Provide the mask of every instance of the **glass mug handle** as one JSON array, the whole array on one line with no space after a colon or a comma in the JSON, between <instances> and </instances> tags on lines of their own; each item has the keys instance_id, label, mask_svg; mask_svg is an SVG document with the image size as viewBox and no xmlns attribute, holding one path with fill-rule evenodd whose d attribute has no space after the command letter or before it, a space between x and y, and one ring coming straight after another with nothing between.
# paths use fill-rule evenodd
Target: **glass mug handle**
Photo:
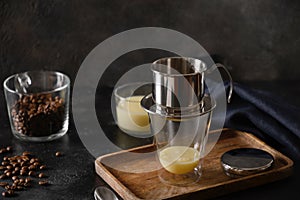
<instances>
[{"instance_id":1,"label":"glass mug handle","mask_svg":"<svg viewBox=\"0 0 300 200\"><path fill-rule=\"evenodd\" d=\"M233 91L233 80L231 75L227 68L222 64L218 63L214 64L207 72L209 73L213 71L217 68L220 68L224 70L227 75L229 79L229 91L227 99L227 102L230 103L231 101L231 99Z\"/></svg>"}]
</instances>

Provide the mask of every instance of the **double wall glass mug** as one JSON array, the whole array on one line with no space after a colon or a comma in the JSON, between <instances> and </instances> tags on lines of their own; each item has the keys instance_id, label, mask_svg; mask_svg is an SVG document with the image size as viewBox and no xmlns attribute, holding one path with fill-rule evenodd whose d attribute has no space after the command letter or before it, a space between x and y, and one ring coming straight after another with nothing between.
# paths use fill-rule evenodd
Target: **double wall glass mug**
<instances>
[{"instance_id":1,"label":"double wall glass mug","mask_svg":"<svg viewBox=\"0 0 300 200\"><path fill-rule=\"evenodd\" d=\"M68 129L69 121L69 106L70 84L70 80L68 76L59 72L49 71L29 71L22 73L16 74L9 77L4 81L4 91L11 128L13 134L16 138L27 141L34 141L38 142L54 140L65 135Z\"/></svg>"},{"instance_id":2,"label":"double wall glass mug","mask_svg":"<svg viewBox=\"0 0 300 200\"><path fill-rule=\"evenodd\" d=\"M151 93L142 100L142 105L149 114L150 120L151 131L154 136L154 142L157 148L157 159L162 168L158 170L158 175L161 181L167 184L183 186L195 183L199 181L202 174L202 161L205 150L205 146L207 142L211 119L212 112L216 105L213 99L206 95L203 97L204 105L203 107L194 107L190 110L183 110L179 113L168 113L167 110L163 109L153 102Z\"/></svg>"}]
</instances>

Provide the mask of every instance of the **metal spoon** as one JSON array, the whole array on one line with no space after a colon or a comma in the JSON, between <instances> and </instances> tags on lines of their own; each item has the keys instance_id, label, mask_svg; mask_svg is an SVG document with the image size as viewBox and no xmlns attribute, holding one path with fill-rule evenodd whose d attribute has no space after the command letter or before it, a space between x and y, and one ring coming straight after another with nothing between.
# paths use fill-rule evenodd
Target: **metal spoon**
<instances>
[{"instance_id":1,"label":"metal spoon","mask_svg":"<svg viewBox=\"0 0 300 200\"><path fill-rule=\"evenodd\" d=\"M26 72L25 73L21 73L16 75L14 80L15 90L20 93L27 93L27 90L28 88L32 83L31 79Z\"/></svg>"},{"instance_id":2,"label":"metal spoon","mask_svg":"<svg viewBox=\"0 0 300 200\"><path fill-rule=\"evenodd\" d=\"M95 200L119 200L113 191L108 188L103 186L100 186L96 188L94 192L94 196Z\"/></svg>"}]
</instances>

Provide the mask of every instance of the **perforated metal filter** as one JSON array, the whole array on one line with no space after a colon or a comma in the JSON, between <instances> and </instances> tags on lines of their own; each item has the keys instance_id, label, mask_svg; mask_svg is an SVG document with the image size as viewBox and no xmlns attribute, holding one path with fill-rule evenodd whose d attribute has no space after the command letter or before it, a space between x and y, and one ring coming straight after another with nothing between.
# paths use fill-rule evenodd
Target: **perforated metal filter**
<instances>
[{"instance_id":1,"label":"perforated metal filter","mask_svg":"<svg viewBox=\"0 0 300 200\"><path fill-rule=\"evenodd\" d=\"M244 176L257 173L264 171L268 169L273 165L274 159L272 155L264 150L252 148L237 148L239 149L234 149L226 152L222 155L221 159L221 163L225 173L229 176L233 177Z\"/></svg>"}]
</instances>

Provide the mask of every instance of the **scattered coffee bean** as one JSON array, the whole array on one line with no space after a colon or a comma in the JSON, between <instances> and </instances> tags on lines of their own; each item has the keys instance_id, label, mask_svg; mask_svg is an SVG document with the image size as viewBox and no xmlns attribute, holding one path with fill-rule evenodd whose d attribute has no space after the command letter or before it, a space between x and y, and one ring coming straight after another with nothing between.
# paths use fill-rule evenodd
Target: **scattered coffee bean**
<instances>
[{"instance_id":1,"label":"scattered coffee bean","mask_svg":"<svg viewBox=\"0 0 300 200\"><path fill-rule=\"evenodd\" d=\"M14 195L14 191L12 190L7 190L7 192L9 196L13 196Z\"/></svg>"},{"instance_id":2,"label":"scattered coffee bean","mask_svg":"<svg viewBox=\"0 0 300 200\"><path fill-rule=\"evenodd\" d=\"M43 173L41 173L37 176L40 178L43 178L47 176Z\"/></svg>"},{"instance_id":3,"label":"scattered coffee bean","mask_svg":"<svg viewBox=\"0 0 300 200\"><path fill-rule=\"evenodd\" d=\"M1 150L0 148L0 154L7 152L6 148L2 148Z\"/></svg>"},{"instance_id":4,"label":"scattered coffee bean","mask_svg":"<svg viewBox=\"0 0 300 200\"><path fill-rule=\"evenodd\" d=\"M0 164L0 169L3 173L0 175L0 179L11 178L12 181L11 186L9 182L0 182L0 187L3 187L6 191L2 193L2 196L9 197L13 196L15 191L20 191L31 186L35 179L28 178L29 176L33 177L38 172L38 178L43 178L48 177L43 173L39 172L47 167L36 157L34 157L32 153L25 151L21 155L11 156L7 156L3 157L2 161L0 161L1 165ZM41 180L37 183L40 185L45 185L49 184L47 180ZM2 148L3 152L12 151L11 148ZM58 157L62 154L59 152Z\"/></svg>"},{"instance_id":5,"label":"scattered coffee bean","mask_svg":"<svg viewBox=\"0 0 300 200\"><path fill-rule=\"evenodd\" d=\"M8 146L7 148L6 146L6 151L10 152L11 150L12 152L12 146Z\"/></svg>"},{"instance_id":6,"label":"scattered coffee bean","mask_svg":"<svg viewBox=\"0 0 300 200\"><path fill-rule=\"evenodd\" d=\"M28 156L33 155L31 154L33 153L29 152L26 151L21 154L24 156Z\"/></svg>"},{"instance_id":7,"label":"scattered coffee bean","mask_svg":"<svg viewBox=\"0 0 300 200\"><path fill-rule=\"evenodd\" d=\"M3 174L1 176L0 174L0 179L5 179L7 177L5 176L7 175Z\"/></svg>"},{"instance_id":8,"label":"scattered coffee bean","mask_svg":"<svg viewBox=\"0 0 300 200\"><path fill-rule=\"evenodd\" d=\"M41 165L40 168L40 170L42 170L46 169L46 165Z\"/></svg>"},{"instance_id":9,"label":"scattered coffee bean","mask_svg":"<svg viewBox=\"0 0 300 200\"><path fill-rule=\"evenodd\" d=\"M55 156L58 157L62 156L62 153L61 152L57 152L56 151Z\"/></svg>"},{"instance_id":10,"label":"scattered coffee bean","mask_svg":"<svg viewBox=\"0 0 300 200\"><path fill-rule=\"evenodd\" d=\"M48 183L48 181L47 180L43 180L38 182L40 186L41 185L47 185Z\"/></svg>"},{"instance_id":11,"label":"scattered coffee bean","mask_svg":"<svg viewBox=\"0 0 300 200\"><path fill-rule=\"evenodd\" d=\"M9 184L6 182L0 182L0 186L3 187L7 186Z\"/></svg>"},{"instance_id":12,"label":"scattered coffee bean","mask_svg":"<svg viewBox=\"0 0 300 200\"><path fill-rule=\"evenodd\" d=\"M8 197L8 193L6 192L2 192L2 196L4 197Z\"/></svg>"}]
</instances>

